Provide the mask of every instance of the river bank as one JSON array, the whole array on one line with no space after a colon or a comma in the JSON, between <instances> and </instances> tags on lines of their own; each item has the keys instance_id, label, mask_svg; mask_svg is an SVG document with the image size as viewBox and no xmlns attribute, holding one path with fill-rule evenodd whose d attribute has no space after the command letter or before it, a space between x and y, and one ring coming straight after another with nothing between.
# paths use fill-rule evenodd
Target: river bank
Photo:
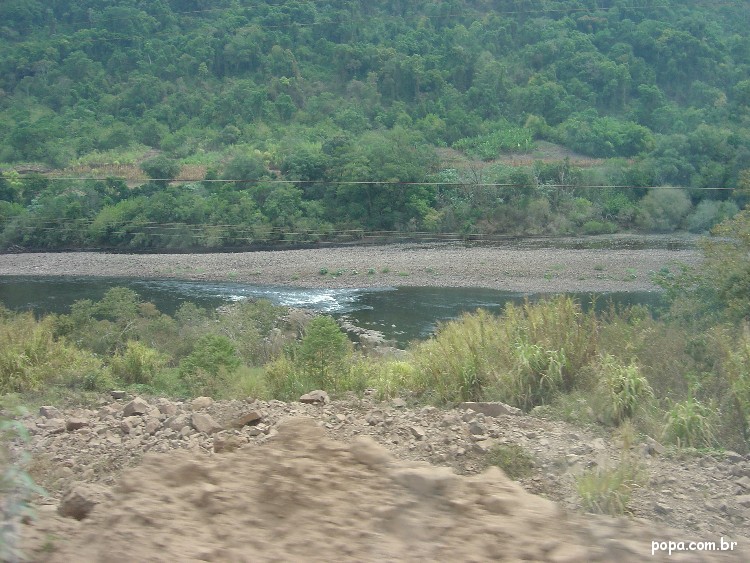
<instances>
[{"instance_id":1,"label":"river bank","mask_svg":"<svg viewBox=\"0 0 750 563\"><path fill-rule=\"evenodd\" d=\"M124 277L128 278L227 281L309 288L365 288L395 286L448 287L477 287L530 293L644 291L656 289L650 280L652 272L681 263L695 266L700 260L700 251L680 245L674 250L667 245L657 248L607 248L535 247L531 245L510 242L496 245L472 247L457 243L407 244L207 254L123 254L88 252L7 254L0 256L0 275Z\"/></svg>"}]
</instances>

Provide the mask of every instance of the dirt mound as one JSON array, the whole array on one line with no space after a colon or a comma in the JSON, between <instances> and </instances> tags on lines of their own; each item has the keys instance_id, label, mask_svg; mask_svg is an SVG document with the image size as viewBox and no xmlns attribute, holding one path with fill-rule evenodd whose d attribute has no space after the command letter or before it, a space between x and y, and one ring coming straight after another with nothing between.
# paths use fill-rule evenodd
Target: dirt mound
<instances>
[{"instance_id":1,"label":"dirt mound","mask_svg":"<svg viewBox=\"0 0 750 563\"><path fill-rule=\"evenodd\" d=\"M311 418L295 417L282 421L262 448L250 445L211 458L198 457L187 451L147 455L140 466L126 470L113 490L103 493L92 512L79 523L47 512L36 526L36 534L63 534L71 539L40 559L57 562L80 561L381 561L475 561L498 560L574 561L637 561L651 556L652 540L678 538L679 533L637 521L570 514L554 502L531 494L494 467L479 475L459 476L446 467L435 467L423 462L400 461L370 436L358 436L347 444L326 437L324 428ZM687 558L673 557L669 560L716 560L694 552Z\"/></svg>"}]
</instances>

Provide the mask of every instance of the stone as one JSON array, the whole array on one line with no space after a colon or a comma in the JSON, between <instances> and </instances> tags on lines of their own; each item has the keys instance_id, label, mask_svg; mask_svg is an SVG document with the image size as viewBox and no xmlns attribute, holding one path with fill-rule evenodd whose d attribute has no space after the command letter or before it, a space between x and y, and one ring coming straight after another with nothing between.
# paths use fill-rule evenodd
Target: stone
<instances>
[{"instance_id":1,"label":"stone","mask_svg":"<svg viewBox=\"0 0 750 563\"><path fill-rule=\"evenodd\" d=\"M78 417L70 417L66 422L66 431L74 431L89 426L89 422L87 419Z\"/></svg>"},{"instance_id":2,"label":"stone","mask_svg":"<svg viewBox=\"0 0 750 563\"><path fill-rule=\"evenodd\" d=\"M412 435L412 436L418 440L422 440L425 438L426 434L424 429L418 426L413 426L409 428Z\"/></svg>"},{"instance_id":3,"label":"stone","mask_svg":"<svg viewBox=\"0 0 750 563\"><path fill-rule=\"evenodd\" d=\"M120 424L120 428L123 434L130 434L133 430L135 426L133 422L131 420L125 419L123 420L122 420Z\"/></svg>"},{"instance_id":4,"label":"stone","mask_svg":"<svg viewBox=\"0 0 750 563\"><path fill-rule=\"evenodd\" d=\"M67 426L66 421L60 418L54 418L48 420L43 426L46 432L50 434L60 434L66 431Z\"/></svg>"},{"instance_id":5,"label":"stone","mask_svg":"<svg viewBox=\"0 0 750 563\"><path fill-rule=\"evenodd\" d=\"M262 419L261 414L256 411L250 411L243 414L235 419L231 422L231 426L238 429L247 426L257 425Z\"/></svg>"},{"instance_id":6,"label":"stone","mask_svg":"<svg viewBox=\"0 0 750 563\"><path fill-rule=\"evenodd\" d=\"M318 404L318 405L330 403L330 399L326 391L320 390L315 390L300 396L299 402L307 404Z\"/></svg>"},{"instance_id":7,"label":"stone","mask_svg":"<svg viewBox=\"0 0 750 563\"><path fill-rule=\"evenodd\" d=\"M125 391L118 390L114 390L110 392L111 397L116 400L120 400L126 398L127 394Z\"/></svg>"},{"instance_id":8,"label":"stone","mask_svg":"<svg viewBox=\"0 0 750 563\"><path fill-rule=\"evenodd\" d=\"M730 450L728 450L724 452L724 456L727 461L734 463L738 463L744 460L744 457L738 453Z\"/></svg>"},{"instance_id":9,"label":"stone","mask_svg":"<svg viewBox=\"0 0 750 563\"><path fill-rule=\"evenodd\" d=\"M64 495L58 508L58 513L63 516L82 520L89 516L92 510L99 504L111 497L111 494L107 488L94 484L76 484Z\"/></svg>"},{"instance_id":10,"label":"stone","mask_svg":"<svg viewBox=\"0 0 750 563\"><path fill-rule=\"evenodd\" d=\"M750 477L746 476L744 476L739 479L735 481L739 486L746 490L750 490Z\"/></svg>"},{"instance_id":11,"label":"stone","mask_svg":"<svg viewBox=\"0 0 750 563\"><path fill-rule=\"evenodd\" d=\"M185 426L190 424L190 417L184 414L180 414L175 416L171 417L165 421L165 427L169 428L175 431L179 431Z\"/></svg>"},{"instance_id":12,"label":"stone","mask_svg":"<svg viewBox=\"0 0 750 563\"><path fill-rule=\"evenodd\" d=\"M148 412L151 408L149 404L143 398L137 397L126 405L123 410L123 416L127 417L132 416L142 415Z\"/></svg>"},{"instance_id":13,"label":"stone","mask_svg":"<svg viewBox=\"0 0 750 563\"><path fill-rule=\"evenodd\" d=\"M746 508L750 508L750 495L742 495L737 497L736 498L736 502L741 506Z\"/></svg>"},{"instance_id":14,"label":"stone","mask_svg":"<svg viewBox=\"0 0 750 563\"><path fill-rule=\"evenodd\" d=\"M479 422L474 421L469 424L469 431L473 436L486 435L487 431L485 426Z\"/></svg>"},{"instance_id":15,"label":"stone","mask_svg":"<svg viewBox=\"0 0 750 563\"><path fill-rule=\"evenodd\" d=\"M203 413L194 413L191 417L191 425L196 431L207 434L212 434L221 430L222 428L210 415Z\"/></svg>"},{"instance_id":16,"label":"stone","mask_svg":"<svg viewBox=\"0 0 750 563\"><path fill-rule=\"evenodd\" d=\"M177 406L173 403L166 399L159 399L157 406L160 413L168 417L174 416L177 412Z\"/></svg>"},{"instance_id":17,"label":"stone","mask_svg":"<svg viewBox=\"0 0 750 563\"><path fill-rule=\"evenodd\" d=\"M149 418L146 422L143 432L146 434L151 435L155 434L161 427L161 421L156 418Z\"/></svg>"},{"instance_id":18,"label":"stone","mask_svg":"<svg viewBox=\"0 0 750 563\"><path fill-rule=\"evenodd\" d=\"M56 407L52 406L41 406L39 410L39 414L43 417L49 419L58 419L62 418L62 414L60 412Z\"/></svg>"},{"instance_id":19,"label":"stone","mask_svg":"<svg viewBox=\"0 0 750 563\"><path fill-rule=\"evenodd\" d=\"M500 402L464 402L459 405L459 408L463 410L471 410L477 413L481 413L486 416L495 417L506 415L510 415L517 416L522 414L522 410Z\"/></svg>"},{"instance_id":20,"label":"stone","mask_svg":"<svg viewBox=\"0 0 750 563\"><path fill-rule=\"evenodd\" d=\"M227 436L215 435L213 442L213 451L216 453L227 453L232 452L244 445L244 441L236 436Z\"/></svg>"},{"instance_id":21,"label":"stone","mask_svg":"<svg viewBox=\"0 0 750 563\"><path fill-rule=\"evenodd\" d=\"M200 410L205 409L211 406L215 401L210 397L205 396L201 396L196 398L192 400L191 405L192 410Z\"/></svg>"},{"instance_id":22,"label":"stone","mask_svg":"<svg viewBox=\"0 0 750 563\"><path fill-rule=\"evenodd\" d=\"M352 441L350 447L350 451L354 460L372 469L383 468L390 466L393 462L393 458L389 451L369 436L359 436Z\"/></svg>"},{"instance_id":23,"label":"stone","mask_svg":"<svg viewBox=\"0 0 750 563\"><path fill-rule=\"evenodd\" d=\"M392 400L391 405L395 408L406 408L407 404L405 400L401 398L396 398Z\"/></svg>"},{"instance_id":24,"label":"stone","mask_svg":"<svg viewBox=\"0 0 750 563\"><path fill-rule=\"evenodd\" d=\"M647 455L653 456L657 455L661 455L665 452L665 448L659 442L652 438L647 436L644 442L644 450Z\"/></svg>"}]
</instances>

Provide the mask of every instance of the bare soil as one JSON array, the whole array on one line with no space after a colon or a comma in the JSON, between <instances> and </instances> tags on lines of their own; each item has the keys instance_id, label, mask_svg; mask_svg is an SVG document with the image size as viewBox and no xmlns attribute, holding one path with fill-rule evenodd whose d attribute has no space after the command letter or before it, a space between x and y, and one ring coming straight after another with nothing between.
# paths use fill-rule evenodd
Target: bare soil
<instances>
[{"instance_id":1,"label":"bare soil","mask_svg":"<svg viewBox=\"0 0 750 563\"><path fill-rule=\"evenodd\" d=\"M49 498L36 500L37 519L24 525L21 546L29 561L115 561L523 561L747 561L750 556L750 539L744 537L750 517L750 458L733 453L696 455L661 449L650 440L625 447L614 436L595 428L583 428L520 413L485 415L469 405L456 409L411 406L401 398L383 403L368 395L318 404L198 399L186 403L169 399L105 398L88 408L60 409L45 408L22 419L32 436L26 447L33 456L32 475L49 490ZM585 470L615 467L626 454L641 468L640 486L634 490L625 518L583 513L575 481ZM533 459L533 470L517 483L487 464L494 447L516 443ZM737 541L733 550L652 554L653 542L719 542Z\"/></svg>"}]
</instances>

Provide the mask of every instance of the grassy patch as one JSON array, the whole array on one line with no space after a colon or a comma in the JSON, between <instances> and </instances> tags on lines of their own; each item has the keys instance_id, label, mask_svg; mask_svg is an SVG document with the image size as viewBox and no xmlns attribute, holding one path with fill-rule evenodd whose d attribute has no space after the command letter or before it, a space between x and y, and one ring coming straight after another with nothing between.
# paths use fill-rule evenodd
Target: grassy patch
<instances>
[{"instance_id":1,"label":"grassy patch","mask_svg":"<svg viewBox=\"0 0 750 563\"><path fill-rule=\"evenodd\" d=\"M487 453L484 460L488 466L498 466L511 480L518 480L527 477L532 474L534 466L534 461L532 457L524 448L517 444L506 444L493 446Z\"/></svg>"}]
</instances>

